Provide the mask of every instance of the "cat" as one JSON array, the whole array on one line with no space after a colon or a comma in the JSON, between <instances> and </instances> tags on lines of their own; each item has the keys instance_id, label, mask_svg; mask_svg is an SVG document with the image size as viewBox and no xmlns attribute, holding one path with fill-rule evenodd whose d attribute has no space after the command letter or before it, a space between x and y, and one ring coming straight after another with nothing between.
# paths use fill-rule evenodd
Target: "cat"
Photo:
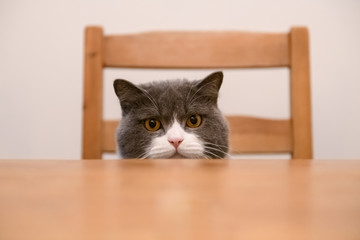
<instances>
[{"instance_id":1,"label":"cat","mask_svg":"<svg viewBox=\"0 0 360 240\"><path fill-rule=\"evenodd\" d=\"M122 158L225 158L228 154L228 125L217 105L218 93L223 80L223 73L219 71L213 73L201 80L192 81L186 80L173 80L153 82L146 84L135 85L127 80L119 79L115 80L113 85L116 94L119 99L122 112L122 118L116 133L117 143L119 153Z\"/></svg>"}]
</instances>

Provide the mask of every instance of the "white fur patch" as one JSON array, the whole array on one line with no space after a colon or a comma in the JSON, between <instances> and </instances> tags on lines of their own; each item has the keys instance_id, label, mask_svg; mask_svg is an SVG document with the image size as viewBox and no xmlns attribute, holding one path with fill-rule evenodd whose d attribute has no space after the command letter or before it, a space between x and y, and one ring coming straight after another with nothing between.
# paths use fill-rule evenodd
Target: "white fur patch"
<instances>
[{"instance_id":1,"label":"white fur patch","mask_svg":"<svg viewBox=\"0 0 360 240\"><path fill-rule=\"evenodd\" d=\"M202 142L195 134L186 132L176 119L172 125L163 136L154 138L149 149L148 154L149 158L197 158L204 157L204 147ZM180 142L177 148L170 141L180 141Z\"/></svg>"}]
</instances>

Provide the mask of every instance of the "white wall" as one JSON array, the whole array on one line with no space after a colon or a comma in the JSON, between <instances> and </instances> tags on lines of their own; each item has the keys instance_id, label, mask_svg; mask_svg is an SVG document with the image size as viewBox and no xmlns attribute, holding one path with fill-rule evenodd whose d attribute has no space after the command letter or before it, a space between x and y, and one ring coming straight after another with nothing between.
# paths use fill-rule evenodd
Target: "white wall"
<instances>
[{"instance_id":1,"label":"white wall","mask_svg":"<svg viewBox=\"0 0 360 240\"><path fill-rule=\"evenodd\" d=\"M82 95L83 27L91 24L102 25L107 33L125 33L154 30L237 30L288 31L291 26L304 25L310 28L314 148L315 158L360 158L360 1L352 0L304 0L300 1L282 0L253 0L249 1L229 0L186 0L180 1L158 0L147 1L131 0L94 0L90 1L68 0L57 1L41 0L1 0L0 5L0 158L18 158L79 159L81 155L81 115ZM227 113L243 113L252 115L263 112L265 116L280 117L289 115L287 102L288 94L287 69L258 71L250 70L226 70L224 83L221 94L220 107ZM105 108L105 116L109 118L119 116L117 101L111 89L111 84L114 78L126 78L139 82L156 79L182 77L201 78L211 71L165 71L160 73L154 70L148 70L139 72L132 70L116 71L110 70L106 72L107 96L106 100L113 108ZM240 95L239 103L233 104ZM257 90L252 94L248 94L252 89Z\"/></svg>"}]
</instances>

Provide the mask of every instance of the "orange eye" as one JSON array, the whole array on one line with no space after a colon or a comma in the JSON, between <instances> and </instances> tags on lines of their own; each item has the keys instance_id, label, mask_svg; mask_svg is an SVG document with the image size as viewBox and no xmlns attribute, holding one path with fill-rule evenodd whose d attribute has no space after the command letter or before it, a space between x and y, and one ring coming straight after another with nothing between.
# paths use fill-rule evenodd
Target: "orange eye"
<instances>
[{"instance_id":1,"label":"orange eye","mask_svg":"<svg viewBox=\"0 0 360 240\"><path fill-rule=\"evenodd\" d=\"M202 121L202 120L201 116L197 114L195 114L191 115L188 119L187 118L186 125L191 128L195 128L199 127Z\"/></svg>"},{"instance_id":2,"label":"orange eye","mask_svg":"<svg viewBox=\"0 0 360 240\"><path fill-rule=\"evenodd\" d=\"M151 118L152 119L147 119L144 124L145 128L149 131L154 131L152 132L159 130L161 126L161 124L159 120Z\"/></svg>"}]
</instances>

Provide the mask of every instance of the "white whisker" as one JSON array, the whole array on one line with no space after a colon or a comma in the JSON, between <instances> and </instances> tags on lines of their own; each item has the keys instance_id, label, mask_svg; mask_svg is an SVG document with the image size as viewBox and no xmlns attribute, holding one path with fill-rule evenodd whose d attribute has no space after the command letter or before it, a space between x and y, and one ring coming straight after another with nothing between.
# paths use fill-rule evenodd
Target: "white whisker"
<instances>
[{"instance_id":1,"label":"white whisker","mask_svg":"<svg viewBox=\"0 0 360 240\"><path fill-rule=\"evenodd\" d=\"M201 154L199 158L212 159L204 154L202 154L202 156Z\"/></svg>"},{"instance_id":2,"label":"white whisker","mask_svg":"<svg viewBox=\"0 0 360 240\"><path fill-rule=\"evenodd\" d=\"M152 158L167 158L174 154L174 151L171 149L164 149L160 147L154 147L156 148L152 148L150 152L149 150L149 156Z\"/></svg>"},{"instance_id":3,"label":"white whisker","mask_svg":"<svg viewBox=\"0 0 360 240\"><path fill-rule=\"evenodd\" d=\"M228 145L224 145L212 143L210 142L204 142L205 146L206 144L211 145L218 147L221 147L228 148Z\"/></svg>"},{"instance_id":4,"label":"white whisker","mask_svg":"<svg viewBox=\"0 0 360 240\"><path fill-rule=\"evenodd\" d=\"M221 159L225 159L221 157L216 154L206 150L204 150L204 152L214 156L217 158Z\"/></svg>"},{"instance_id":5,"label":"white whisker","mask_svg":"<svg viewBox=\"0 0 360 240\"><path fill-rule=\"evenodd\" d=\"M135 158L137 159L146 159L149 155L150 154L146 152L141 154L137 157Z\"/></svg>"},{"instance_id":6,"label":"white whisker","mask_svg":"<svg viewBox=\"0 0 360 240\"><path fill-rule=\"evenodd\" d=\"M227 156L231 158L232 156L228 153L224 151L223 151L220 149L207 146L204 148L214 150L218 152L222 153Z\"/></svg>"}]
</instances>

